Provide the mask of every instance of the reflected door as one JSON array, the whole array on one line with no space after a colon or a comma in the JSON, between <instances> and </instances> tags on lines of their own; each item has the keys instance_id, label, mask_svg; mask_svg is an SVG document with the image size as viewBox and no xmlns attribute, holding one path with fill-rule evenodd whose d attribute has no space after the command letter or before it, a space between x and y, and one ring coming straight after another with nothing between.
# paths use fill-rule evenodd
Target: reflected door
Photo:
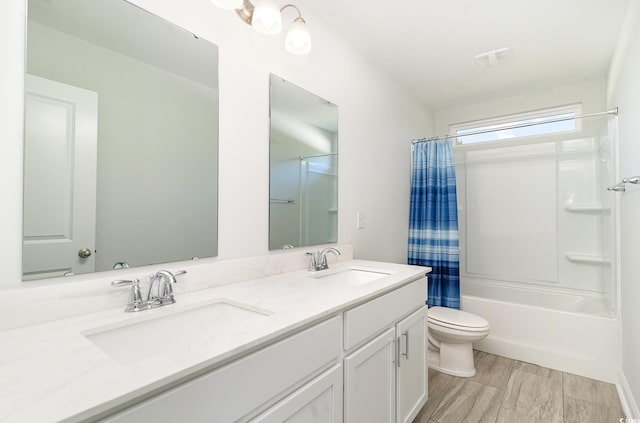
<instances>
[{"instance_id":1,"label":"reflected door","mask_svg":"<svg viewBox=\"0 0 640 423\"><path fill-rule=\"evenodd\" d=\"M94 92L27 74L26 83L24 185L24 221L23 280L94 271L95 266L96 167L98 94Z\"/></svg>"}]
</instances>

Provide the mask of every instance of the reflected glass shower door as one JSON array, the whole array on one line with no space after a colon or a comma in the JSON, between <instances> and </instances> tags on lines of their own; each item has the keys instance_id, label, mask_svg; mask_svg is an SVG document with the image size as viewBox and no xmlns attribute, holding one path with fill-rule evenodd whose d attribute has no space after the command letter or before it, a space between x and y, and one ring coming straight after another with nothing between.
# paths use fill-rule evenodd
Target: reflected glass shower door
<instances>
[{"instance_id":1,"label":"reflected glass shower door","mask_svg":"<svg viewBox=\"0 0 640 423\"><path fill-rule=\"evenodd\" d=\"M337 157L335 153L313 156L301 157L300 162L299 193L300 211L300 245L313 245L337 241Z\"/></svg>"}]
</instances>

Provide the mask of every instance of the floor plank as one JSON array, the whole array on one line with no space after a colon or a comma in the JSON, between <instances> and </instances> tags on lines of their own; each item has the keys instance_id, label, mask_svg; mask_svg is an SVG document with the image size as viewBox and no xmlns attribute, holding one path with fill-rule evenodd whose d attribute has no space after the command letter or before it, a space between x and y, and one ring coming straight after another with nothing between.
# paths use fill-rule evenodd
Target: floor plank
<instances>
[{"instance_id":1,"label":"floor plank","mask_svg":"<svg viewBox=\"0 0 640 423\"><path fill-rule=\"evenodd\" d=\"M416 423L429 423L431 416L446 394L456 388L456 385L462 385L466 379L459 378L436 371L432 369L428 369L428 400L424 407L420 411L413 422Z\"/></svg>"},{"instance_id":2,"label":"floor plank","mask_svg":"<svg viewBox=\"0 0 640 423\"><path fill-rule=\"evenodd\" d=\"M557 423L562 423L563 419L563 401L562 380L546 377L520 370L514 370L511 375L502 407L515 411L521 414L549 422Z\"/></svg>"},{"instance_id":3,"label":"floor plank","mask_svg":"<svg viewBox=\"0 0 640 423\"><path fill-rule=\"evenodd\" d=\"M602 405L606 407L618 409L622 411L619 399L614 385L580 376L567 373L564 373L564 395Z\"/></svg>"},{"instance_id":4,"label":"floor plank","mask_svg":"<svg viewBox=\"0 0 640 423\"><path fill-rule=\"evenodd\" d=\"M499 414L497 418L496 423L547 423L546 421L530 416L524 415L512 410L504 408L501 408Z\"/></svg>"},{"instance_id":5,"label":"floor plank","mask_svg":"<svg viewBox=\"0 0 640 423\"><path fill-rule=\"evenodd\" d=\"M563 377L563 373L560 371L554 370L537 365L525 362L520 361L516 361L513 370L516 371L520 371L530 373L547 378L562 381Z\"/></svg>"},{"instance_id":6,"label":"floor plank","mask_svg":"<svg viewBox=\"0 0 640 423\"><path fill-rule=\"evenodd\" d=\"M614 385L583 377L550 369L521 361L517 361L491 354L475 351L474 354L477 373L473 378L461 378L448 375L429 369L429 394L428 401L415 419L413 423L593 423L618 422L624 414Z\"/></svg>"},{"instance_id":7,"label":"floor plank","mask_svg":"<svg viewBox=\"0 0 640 423\"><path fill-rule=\"evenodd\" d=\"M566 396L565 398L564 407L565 423L588 423L619 422L624 416L622 412L615 408L610 408L603 405Z\"/></svg>"},{"instance_id":8,"label":"floor plank","mask_svg":"<svg viewBox=\"0 0 640 423\"><path fill-rule=\"evenodd\" d=\"M515 360L483 352L477 351L474 353L475 359L476 375L471 379L477 382L486 385L495 387L499 389L505 390L509 381L510 375L515 363Z\"/></svg>"},{"instance_id":9,"label":"floor plank","mask_svg":"<svg viewBox=\"0 0 640 423\"><path fill-rule=\"evenodd\" d=\"M504 394L504 392L494 387L481 384L472 380L468 380L461 384L457 385L443 397L438 406L431 416L431 420L440 423L458 423L462 422L485 423L495 423Z\"/></svg>"}]
</instances>

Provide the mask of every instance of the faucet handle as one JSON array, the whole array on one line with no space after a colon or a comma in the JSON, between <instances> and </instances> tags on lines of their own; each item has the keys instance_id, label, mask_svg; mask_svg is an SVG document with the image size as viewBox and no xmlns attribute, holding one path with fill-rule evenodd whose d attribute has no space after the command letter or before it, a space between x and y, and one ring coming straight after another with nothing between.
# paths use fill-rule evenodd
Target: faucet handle
<instances>
[{"instance_id":1,"label":"faucet handle","mask_svg":"<svg viewBox=\"0 0 640 423\"><path fill-rule=\"evenodd\" d=\"M308 271L316 271L317 263L317 253L315 252L305 252L305 256L307 256L311 259L309 259Z\"/></svg>"},{"instance_id":2,"label":"faucet handle","mask_svg":"<svg viewBox=\"0 0 640 423\"><path fill-rule=\"evenodd\" d=\"M175 302L173 295L173 289L171 285L177 283L175 276L181 275L187 273L183 269L182 271L178 271L174 273L168 272L174 277L169 277L164 279L164 283L160 284L160 300L166 300L170 302Z\"/></svg>"},{"instance_id":3,"label":"faucet handle","mask_svg":"<svg viewBox=\"0 0 640 423\"><path fill-rule=\"evenodd\" d=\"M131 280L120 280L112 281L111 284L113 286L125 286L138 285L140 281L138 280L140 279L135 279Z\"/></svg>"},{"instance_id":4,"label":"faucet handle","mask_svg":"<svg viewBox=\"0 0 640 423\"><path fill-rule=\"evenodd\" d=\"M141 310L145 304L143 300L139 284L139 279L134 279L130 280L120 280L112 281L110 285L119 287L122 286L131 286L130 294L128 303L125 309L126 312L130 312L137 311Z\"/></svg>"}]
</instances>

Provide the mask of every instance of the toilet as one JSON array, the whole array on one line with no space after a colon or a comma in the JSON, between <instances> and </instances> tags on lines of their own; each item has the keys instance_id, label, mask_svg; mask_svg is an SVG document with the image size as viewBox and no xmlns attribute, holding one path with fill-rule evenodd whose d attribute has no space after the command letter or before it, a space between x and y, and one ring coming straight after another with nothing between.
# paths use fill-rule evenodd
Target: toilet
<instances>
[{"instance_id":1,"label":"toilet","mask_svg":"<svg viewBox=\"0 0 640 423\"><path fill-rule=\"evenodd\" d=\"M476 373L474 362L472 343L482 340L489 334L490 328L489 323L483 318L474 314L450 308L436 306L428 309L429 367L440 372L460 377L473 377Z\"/></svg>"}]
</instances>

